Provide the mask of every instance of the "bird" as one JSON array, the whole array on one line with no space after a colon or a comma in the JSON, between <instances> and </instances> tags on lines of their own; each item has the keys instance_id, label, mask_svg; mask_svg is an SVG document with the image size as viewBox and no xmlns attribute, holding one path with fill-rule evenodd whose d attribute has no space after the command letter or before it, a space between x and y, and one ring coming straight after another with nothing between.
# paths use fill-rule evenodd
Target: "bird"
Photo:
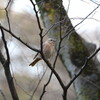
<instances>
[{"instance_id":1,"label":"bird","mask_svg":"<svg viewBox=\"0 0 100 100\"><path fill-rule=\"evenodd\" d=\"M43 52L44 56L46 59L50 59L53 54L54 53L56 40L52 38L50 38L44 42L43 45ZM33 59L32 63L29 64L29 66L34 66L38 61L42 60L41 54L39 53L37 53Z\"/></svg>"}]
</instances>

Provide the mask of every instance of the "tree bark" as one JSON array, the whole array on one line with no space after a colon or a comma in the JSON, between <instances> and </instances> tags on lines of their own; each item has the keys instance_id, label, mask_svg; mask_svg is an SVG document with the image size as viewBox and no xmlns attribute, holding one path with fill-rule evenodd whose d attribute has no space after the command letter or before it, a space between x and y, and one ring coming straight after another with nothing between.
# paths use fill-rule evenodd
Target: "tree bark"
<instances>
[{"instance_id":1,"label":"tree bark","mask_svg":"<svg viewBox=\"0 0 100 100\"><path fill-rule=\"evenodd\" d=\"M10 70L8 63L5 59L0 50L0 61L2 64L4 68L5 73L7 80L10 91L12 96L13 100L19 100L16 90L14 84L12 76Z\"/></svg>"},{"instance_id":2,"label":"tree bark","mask_svg":"<svg viewBox=\"0 0 100 100\"><path fill-rule=\"evenodd\" d=\"M49 37L54 38L58 40L58 43L56 44L59 44L60 36L61 33L62 37L66 37L63 39L62 46L61 44L62 49L60 51L59 55L62 62L72 78L75 73L76 75L77 70L81 68L84 63L86 59L91 53L91 48L93 52L95 50L95 46L86 42L86 41L79 36L72 25L70 20L67 14L67 13L62 5L62 0L43 0L43 2L38 4L39 0L34 0L36 1L38 6L40 10L41 17L43 21L45 28L46 26L46 30L50 30L48 34ZM98 88L100 85L100 73L99 75L100 71L98 67L100 64L96 61L92 59L88 64L87 67L81 75L74 81L74 85L77 96L77 100L99 100L100 98L100 88ZM51 30L52 25L54 25L54 26ZM56 48L58 47L57 45ZM61 28L60 26L61 24ZM56 24L57 23L59 24ZM61 30L63 31L60 31Z\"/></svg>"}]
</instances>

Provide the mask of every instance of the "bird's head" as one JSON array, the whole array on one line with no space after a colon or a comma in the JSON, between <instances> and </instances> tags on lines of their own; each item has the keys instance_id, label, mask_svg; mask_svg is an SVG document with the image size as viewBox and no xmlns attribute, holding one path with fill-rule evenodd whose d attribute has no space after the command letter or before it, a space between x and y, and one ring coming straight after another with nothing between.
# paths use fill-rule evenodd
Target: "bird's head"
<instances>
[{"instance_id":1,"label":"bird's head","mask_svg":"<svg viewBox=\"0 0 100 100\"><path fill-rule=\"evenodd\" d=\"M46 42L50 44L55 46L56 40L57 39L49 38Z\"/></svg>"},{"instance_id":2,"label":"bird's head","mask_svg":"<svg viewBox=\"0 0 100 100\"><path fill-rule=\"evenodd\" d=\"M55 45L56 41L56 39L50 38L47 40L48 43L53 44Z\"/></svg>"}]
</instances>

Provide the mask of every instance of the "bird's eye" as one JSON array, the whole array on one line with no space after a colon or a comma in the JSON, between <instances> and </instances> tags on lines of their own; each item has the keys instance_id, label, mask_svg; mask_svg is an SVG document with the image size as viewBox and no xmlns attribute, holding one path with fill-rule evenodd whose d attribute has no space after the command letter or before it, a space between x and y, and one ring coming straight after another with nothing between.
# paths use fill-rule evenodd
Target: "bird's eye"
<instances>
[{"instance_id":1,"label":"bird's eye","mask_svg":"<svg viewBox=\"0 0 100 100\"><path fill-rule=\"evenodd\" d=\"M53 39L50 39L50 41L55 42L57 40Z\"/></svg>"}]
</instances>

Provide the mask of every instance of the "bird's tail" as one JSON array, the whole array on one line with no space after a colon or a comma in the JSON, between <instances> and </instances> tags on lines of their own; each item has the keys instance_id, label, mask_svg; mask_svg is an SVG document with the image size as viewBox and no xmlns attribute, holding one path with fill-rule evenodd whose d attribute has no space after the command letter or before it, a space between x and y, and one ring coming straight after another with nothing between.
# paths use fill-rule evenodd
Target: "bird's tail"
<instances>
[{"instance_id":1,"label":"bird's tail","mask_svg":"<svg viewBox=\"0 0 100 100\"><path fill-rule=\"evenodd\" d=\"M35 59L34 60L31 64L28 65L30 66L34 66L37 62L41 60L41 58L37 58Z\"/></svg>"}]
</instances>

